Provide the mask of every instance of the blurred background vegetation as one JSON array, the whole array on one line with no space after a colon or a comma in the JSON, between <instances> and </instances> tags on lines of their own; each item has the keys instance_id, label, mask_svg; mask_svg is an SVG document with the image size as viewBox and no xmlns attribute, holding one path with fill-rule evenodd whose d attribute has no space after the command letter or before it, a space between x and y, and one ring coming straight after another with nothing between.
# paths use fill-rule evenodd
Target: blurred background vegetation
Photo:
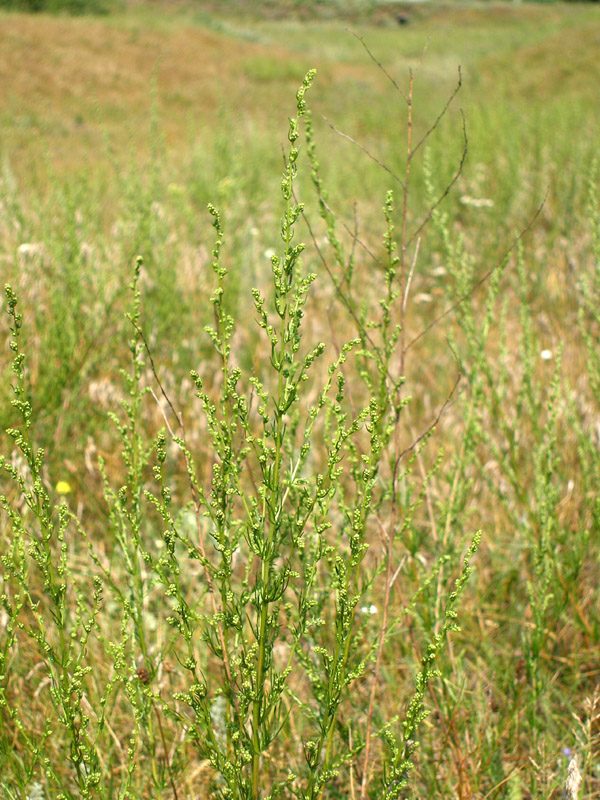
<instances>
[{"instance_id":1,"label":"blurred background vegetation","mask_svg":"<svg viewBox=\"0 0 600 800\"><path fill-rule=\"evenodd\" d=\"M236 13L278 15L314 15L334 17L365 15L371 17L394 17L399 24L406 24L407 13L416 4L400 0L219 0L184 0L184 5L211 13ZM131 4L131 0L0 0L0 8L37 12L80 14L106 14L118 10L122 10ZM558 0L529 0L533 2L552 3ZM585 0L564 0L568 2L581 2ZM481 0L485 3L492 0ZM172 6L171 2L165 9Z\"/></svg>"}]
</instances>

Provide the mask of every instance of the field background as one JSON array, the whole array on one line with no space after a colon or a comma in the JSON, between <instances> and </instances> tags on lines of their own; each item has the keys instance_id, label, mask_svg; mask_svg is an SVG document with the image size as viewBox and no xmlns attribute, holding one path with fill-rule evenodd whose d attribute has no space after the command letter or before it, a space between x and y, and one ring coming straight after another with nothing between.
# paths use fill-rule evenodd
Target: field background
<instances>
[{"instance_id":1,"label":"field background","mask_svg":"<svg viewBox=\"0 0 600 800\"><path fill-rule=\"evenodd\" d=\"M332 8L317 4L308 11L277 3L137 3L98 18L0 13L0 275L20 296L36 443L46 449L46 485L69 484L68 505L94 540L101 543L107 520L96 462L100 454L116 484L122 473L106 411L116 410L124 389L117 370L128 363L130 283L135 256L142 255L143 323L165 386L191 420L198 414L188 370L203 371L210 387L211 344L203 329L211 319L213 233L205 205L212 201L222 213L229 280L228 311L243 322L254 312L249 289L268 280L270 249L279 247L281 153L297 87L310 67L318 71L309 99L324 182L334 212L375 249L382 246L382 208L391 176L327 123L355 140L394 172L402 173L406 147L406 105L353 33L363 37L373 55L404 89L413 67L415 137L428 130L456 86L460 67L463 87L426 146L436 197L450 183L464 152L463 113L469 147L463 170L440 208L447 217L421 241L407 324L415 336L460 296L460 269L472 284L505 258L516 237L526 229L491 296L491 329L478 345L468 325L483 326L489 280L469 298L470 318L449 316L418 344L407 363L407 391L413 398L405 437L425 430L453 389L459 352L464 381L438 426L437 441L413 467L422 476L442 459L410 541L397 542L397 559L407 558L394 601L400 609L421 579L420 565L430 566L443 551L457 560L474 530L484 530L475 572L462 602L462 632L453 634L440 679L430 685L411 797L558 798L572 751L580 755L586 799L600 795L600 641L598 459L600 407L593 352L598 345L593 289L599 267L594 252L594 162L600 142L600 18L593 4L461 4ZM440 607L439 594L394 637L379 703L402 708L412 688L409 680ZM332 357L348 325L325 275L320 274L309 303L308 337L327 341ZM31 680L36 658L25 649L14 665L16 692L31 698L31 727L46 706ZM408 222L415 226L429 208L422 159L415 163ZM244 369L257 368L256 326L242 324L235 340L235 359ZM0 427L16 424L10 400L10 352L1 346ZM308 166L299 167L298 190L323 239ZM451 488L467 429L471 448L460 503ZM26 756L14 767L14 737L3 737L0 761L27 782ZM194 797L209 772L199 766L182 779L181 797ZM187 435L199 455L209 451L205 426L189 422ZM357 269L367 297L375 267L359 257ZM481 401L480 431L467 427L472 396ZM437 510L453 507L449 532L436 529ZM163 423L151 403L144 417L150 431ZM308 269L323 273L313 247L304 257ZM444 247L443 227L456 247L455 265ZM18 456L7 439L1 451L18 466ZM10 528L4 516L0 529L8 553ZM139 789L154 797L164 796L139 779ZM25 797L13 785L5 783L6 797ZM310 242L309 232L298 222L298 238Z\"/></svg>"}]
</instances>

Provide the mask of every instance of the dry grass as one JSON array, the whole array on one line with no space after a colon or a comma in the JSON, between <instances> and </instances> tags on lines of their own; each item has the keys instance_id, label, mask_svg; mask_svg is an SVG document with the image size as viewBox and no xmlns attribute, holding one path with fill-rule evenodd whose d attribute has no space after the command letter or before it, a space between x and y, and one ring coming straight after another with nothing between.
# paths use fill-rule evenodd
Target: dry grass
<instances>
[{"instance_id":1,"label":"dry grass","mask_svg":"<svg viewBox=\"0 0 600 800\"><path fill-rule=\"evenodd\" d=\"M167 147L180 148L187 140L189 129L215 130L220 106L236 108L240 116L255 117L256 125L263 125L269 110L256 104L253 83L260 82L244 67L254 59L268 56L274 72L286 62L287 52L242 41L196 27L159 25L153 30L130 19L120 27L108 20L70 19L14 15L3 17L0 29L0 81L3 87L0 102L3 147L17 175L26 180L39 160L47 158L59 177L83 168L95 170L103 167L103 134L108 135L115 151L148 152L151 84L156 80ZM270 85L274 105L287 94L286 87Z\"/></svg>"}]
</instances>

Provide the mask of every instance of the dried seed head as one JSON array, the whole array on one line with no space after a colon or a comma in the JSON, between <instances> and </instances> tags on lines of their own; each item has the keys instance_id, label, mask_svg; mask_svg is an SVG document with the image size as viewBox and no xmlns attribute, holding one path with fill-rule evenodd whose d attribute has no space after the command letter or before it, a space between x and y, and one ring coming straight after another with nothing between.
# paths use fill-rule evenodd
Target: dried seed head
<instances>
[{"instance_id":1,"label":"dried seed head","mask_svg":"<svg viewBox=\"0 0 600 800\"><path fill-rule=\"evenodd\" d=\"M147 669L143 667L137 668L136 674L141 683L145 685L149 684L150 677Z\"/></svg>"},{"instance_id":2,"label":"dried seed head","mask_svg":"<svg viewBox=\"0 0 600 800\"><path fill-rule=\"evenodd\" d=\"M575 754L569 763L567 777L562 796L562 800L577 800L578 794L582 779L577 762L577 757Z\"/></svg>"}]
</instances>

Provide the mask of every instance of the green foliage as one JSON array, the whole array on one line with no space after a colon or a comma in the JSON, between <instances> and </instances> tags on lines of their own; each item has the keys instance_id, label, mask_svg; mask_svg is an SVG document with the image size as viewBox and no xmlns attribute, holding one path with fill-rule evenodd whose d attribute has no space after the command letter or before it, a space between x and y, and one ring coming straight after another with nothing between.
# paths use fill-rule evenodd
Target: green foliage
<instances>
[{"instance_id":1,"label":"green foliage","mask_svg":"<svg viewBox=\"0 0 600 800\"><path fill-rule=\"evenodd\" d=\"M115 0L0 0L0 9L31 12L37 13L44 12L57 14L62 13L73 15L82 15L86 14L99 15L109 14L115 8Z\"/></svg>"}]
</instances>

